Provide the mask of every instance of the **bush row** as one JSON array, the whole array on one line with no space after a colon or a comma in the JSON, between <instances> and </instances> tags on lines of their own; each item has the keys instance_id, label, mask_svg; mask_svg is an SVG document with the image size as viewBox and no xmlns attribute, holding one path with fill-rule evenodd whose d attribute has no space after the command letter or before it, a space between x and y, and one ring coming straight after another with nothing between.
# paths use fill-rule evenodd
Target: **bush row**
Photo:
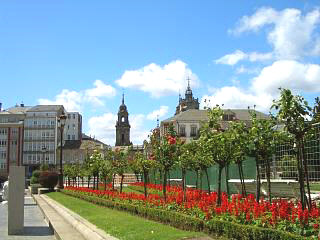
<instances>
[{"instance_id":1,"label":"bush row","mask_svg":"<svg viewBox=\"0 0 320 240\"><path fill-rule=\"evenodd\" d=\"M62 190L62 193L85 200L91 203L118 210L130 212L131 213L152 220L167 224L183 230L203 231L213 235L223 235L231 239L256 240L300 240L305 239L304 237L278 230L253 226L249 225L244 225L216 219L212 219L207 222L197 218L173 211L169 211L153 208L147 208L143 206L126 203L122 203L110 200L104 199L100 197L84 194L84 193L67 190Z\"/></svg>"}]
</instances>

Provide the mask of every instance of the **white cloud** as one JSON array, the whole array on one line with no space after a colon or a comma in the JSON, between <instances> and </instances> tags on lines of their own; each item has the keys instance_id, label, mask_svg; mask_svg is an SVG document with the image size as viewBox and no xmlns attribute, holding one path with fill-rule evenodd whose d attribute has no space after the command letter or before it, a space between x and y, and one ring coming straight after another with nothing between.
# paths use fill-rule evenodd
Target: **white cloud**
<instances>
[{"instance_id":1,"label":"white cloud","mask_svg":"<svg viewBox=\"0 0 320 240\"><path fill-rule=\"evenodd\" d=\"M117 115L110 113L106 113L100 116L91 117L88 122L89 132L90 135L95 136L95 138L105 143L113 146L115 143L115 128L117 117Z\"/></svg>"},{"instance_id":2,"label":"white cloud","mask_svg":"<svg viewBox=\"0 0 320 240\"><path fill-rule=\"evenodd\" d=\"M55 104L63 105L67 111L76 111L81 112L83 104L87 102L100 105L105 105L101 99L101 98L112 97L116 96L116 90L110 85L106 85L100 80L96 80L94 83L94 88L82 90L77 92L78 91L72 91L67 89L63 89L59 94L55 96L55 100L46 99L42 98L38 99L38 103L42 105L57 105Z\"/></svg>"},{"instance_id":3,"label":"white cloud","mask_svg":"<svg viewBox=\"0 0 320 240\"><path fill-rule=\"evenodd\" d=\"M320 11L318 8L303 15L299 9L288 8L281 11L277 11L271 8L260 8L251 16L246 16L242 17L237 28L232 32L238 34L247 31L257 31L267 25L272 25L271 29L267 31L267 38L269 42L273 47L275 55L279 59L297 59L307 55L312 55L315 51L314 47L318 48L316 42L319 41L313 34L315 29L320 21Z\"/></svg>"},{"instance_id":4,"label":"white cloud","mask_svg":"<svg viewBox=\"0 0 320 240\"><path fill-rule=\"evenodd\" d=\"M220 64L234 65L243 60L249 60L250 62L263 61L269 60L273 57L272 53L259 53L255 52L249 53L245 53L239 50L236 50L236 51L230 54L228 54L216 60L215 59L215 63Z\"/></svg>"},{"instance_id":5,"label":"white cloud","mask_svg":"<svg viewBox=\"0 0 320 240\"><path fill-rule=\"evenodd\" d=\"M116 80L116 82L119 86L127 88L133 88L138 89L142 91L150 93L152 97L159 97L173 94L177 94L180 90L185 89L187 85L187 77L189 77L191 82L191 86L197 86L198 82L198 78L187 66L187 64L180 60L176 60L169 63L163 66L160 66L154 63L148 65L136 70L128 70L124 72L120 79Z\"/></svg>"},{"instance_id":6,"label":"white cloud","mask_svg":"<svg viewBox=\"0 0 320 240\"><path fill-rule=\"evenodd\" d=\"M63 105L67 111L76 111L80 112L81 110L81 106L82 94L78 92L74 91L71 91L67 89L63 89L60 94L56 95L55 100L42 99L38 99L39 104L42 105Z\"/></svg>"},{"instance_id":7,"label":"white cloud","mask_svg":"<svg viewBox=\"0 0 320 240\"><path fill-rule=\"evenodd\" d=\"M94 83L94 86L96 87L89 89L85 90L85 94L84 92L85 97L87 100L100 105L104 105L103 101L102 101L98 98L110 98L115 96L116 95L116 91L115 88L110 85L107 85L100 80L96 80Z\"/></svg>"},{"instance_id":8,"label":"white cloud","mask_svg":"<svg viewBox=\"0 0 320 240\"><path fill-rule=\"evenodd\" d=\"M256 105L256 109L267 112L272 104L272 100L278 98L279 94L279 88L289 88L296 92L302 92L315 93L320 92L320 65L314 64L305 64L292 60L283 60L274 62L271 66L264 67L258 76L252 79L247 90L244 90L238 87L233 86L229 86L216 89L211 89L212 94L203 96L201 102L201 107L207 106L214 106L217 104L222 105L223 103L225 108L246 108L250 106Z\"/></svg>"},{"instance_id":9,"label":"white cloud","mask_svg":"<svg viewBox=\"0 0 320 240\"><path fill-rule=\"evenodd\" d=\"M240 61L246 58L246 54L243 52L239 50L236 50L234 53L228 54L216 60L215 59L215 63L221 64L234 65Z\"/></svg>"},{"instance_id":10,"label":"white cloud","mask_svg":"<svg viewBox=\"0 0 320 240\"><path fill-rule=\"evenodd\" d=\"M259 68L248 68L242 65L236 69L236 73L239 74L257 74L261 71L260 70Z\"/></svg>"},{"instance_id":11,"label":"white cloud","mask_svg":"<svg viewBox=\"0 0 320 240\"><path fill-rule=\"evenodd\" d=\"M88 133L98 139L105 143L110 144L108 145L114 146L116 139L116 129L115 127L117 119L117 115L110 113L105 113L104 115L91 117L88 122L89 129ZM145 117L143 114L138 114L136 115L129 115L129 122L131 126L130 133L130 139L133 144L142 144L144 140L148 138L149 130L143 129L144 125Z\"/></svg>"},{"instance_id":12,"label":"white cloud","mask_svg":"<svg viewBox=\"0 0 320 240\"><path fill-rule=\"evenodd\" d=\"M275 61L273 64L262 69L261 73L253 79L252 86L252 91L260 93L268 93L273 94L278 91L279 87L285 88L289 88L295 90L309 92L320 92L320 65L314 64L303 64L296 61L290 60Z\"/></svg>"},{"instance_id":13,"label":"white cloud","mask_svg":"<svg viewBox=\"0 0 320 240\"><path fill-rule=\"evenodd\" d=\"M167 106L161 106L160 108L161 109L155 110L147 115L147 119L150 120L157 120L155 119L160 118L166 115L168 112L169 107Z\"/></svg>"},{"instance_id":14,"label":"white cloud","mask_svg":"<svg viewBox=\"0 0 320 240\"><path fill-rule=\"evenodd\" d=\"M206 95L202 97L201 102L201 107L207 106L211 107L217 104L224 105L223 108L245 109L250 106L256 105L256 110L266 111L270 108L273 98L270 94L262 94L258 95L253 93L247 92L237 87L233 86L226 86L215 90L212 95Z\"/></svg>"}]
</instances>

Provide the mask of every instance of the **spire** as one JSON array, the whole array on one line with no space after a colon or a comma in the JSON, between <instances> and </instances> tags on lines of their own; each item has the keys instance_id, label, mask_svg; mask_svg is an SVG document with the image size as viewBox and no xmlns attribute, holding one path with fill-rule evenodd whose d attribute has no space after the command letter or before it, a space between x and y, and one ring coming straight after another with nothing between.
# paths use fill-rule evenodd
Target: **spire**
<instances>
[{"instance_id":1,"label":"spire","mask_svg":"<svg viewBox=\"0 0 320 240\"><path fill-rule=\"evenodd\" d=\"M157 115L157 128L159 128L159 115Z\"/></svg>"},{"instance_id":2,"label":"spire","mask_svg":"<svg viewBox=\"0 0 320 240\"><path fill-rule=\"evenodd\" d=\"M187 79L188 83L187 89L189 90L190 88L190 79L188 75Z\"/></svg>"},{"instance_id":3,"label":"spire","mask_svg":"<svg viewBox=\"0 0 320 240\"><path fill-rule=\"evenodd\" d=\"M122 105L124 105L124 92L122 95Z\"/></svg>"}]
</instances>

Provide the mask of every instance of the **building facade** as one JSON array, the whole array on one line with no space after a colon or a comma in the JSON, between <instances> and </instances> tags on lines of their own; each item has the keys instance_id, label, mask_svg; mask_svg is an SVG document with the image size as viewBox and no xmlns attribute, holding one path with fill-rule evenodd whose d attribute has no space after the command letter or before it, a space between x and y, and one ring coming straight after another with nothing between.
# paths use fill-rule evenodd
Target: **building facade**
<instances>
[{"instance_id":1,"label":"building facade","mask_svg":"<svg viewBox=\"0 0 320 240\"><path fill-rule=\"evenodd\" d=\"M130 138L130 130L131 126L130 126L128 117L129 115L127 109L127 107L124 102L124 95L123 93L122 99L122 103L119 108L118 115L118 119L116 122L116 141L115 146L127 146L131 145Z\"/></svg>"},{"instance_id":2,"label":"building facade","mask_svg":"<svg viewBox=\"0 0 320 240\"><path fill-rule=\"evenodd\" d=\"M24 129L23 121L25 117L25 111L29 108L22 105L12 108L6 111L0 111L0 177L6 178L9 173L9 169L11 165L22 165L23 137L23 127Z\"/></svg>"},{"instance_id":3,"label":"building facade","mask_svg":"<svg viewBox=\"0 0 320 240\"><path fill-rule=\"evenodd\" d=\"M41 164L45 164L55 166L57 163L57 148L60 143L60 129L58 125L58 120L61 115L65 114L65 108L61 105L38 105L33 107L32 107L27 110L24 122L24 136L23 159L23 164L29 168L29 172L31 172Z\"/></svg>"},{"instance_id":4,"label":"building facade","mask_svg":"<svg viewBox=\"0 0 320 240\"><path fill-rule=\"evenodd\" d=\"M62 137L66 140L78 141L79 139L81 142L82 130L82 117L80 113L78 112L67 112L66 115L67 116L66 123L64 129L64 137Z\"/></svg>"}]
</instances>

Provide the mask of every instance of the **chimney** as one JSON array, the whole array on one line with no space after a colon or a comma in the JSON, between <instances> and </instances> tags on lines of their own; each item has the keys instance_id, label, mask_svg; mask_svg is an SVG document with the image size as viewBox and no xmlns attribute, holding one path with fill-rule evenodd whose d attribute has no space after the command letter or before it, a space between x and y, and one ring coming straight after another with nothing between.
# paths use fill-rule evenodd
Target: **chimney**
<instances>
[{"instance_id":1,"label":"chimney","mask_svg":"<svg viewBox=\"0 0 320 240\"><path fill-rule=\"evenodd\" d=\"M2 102L0 102L0 113L2 110Z\"/></svg>"}]
</instances>

